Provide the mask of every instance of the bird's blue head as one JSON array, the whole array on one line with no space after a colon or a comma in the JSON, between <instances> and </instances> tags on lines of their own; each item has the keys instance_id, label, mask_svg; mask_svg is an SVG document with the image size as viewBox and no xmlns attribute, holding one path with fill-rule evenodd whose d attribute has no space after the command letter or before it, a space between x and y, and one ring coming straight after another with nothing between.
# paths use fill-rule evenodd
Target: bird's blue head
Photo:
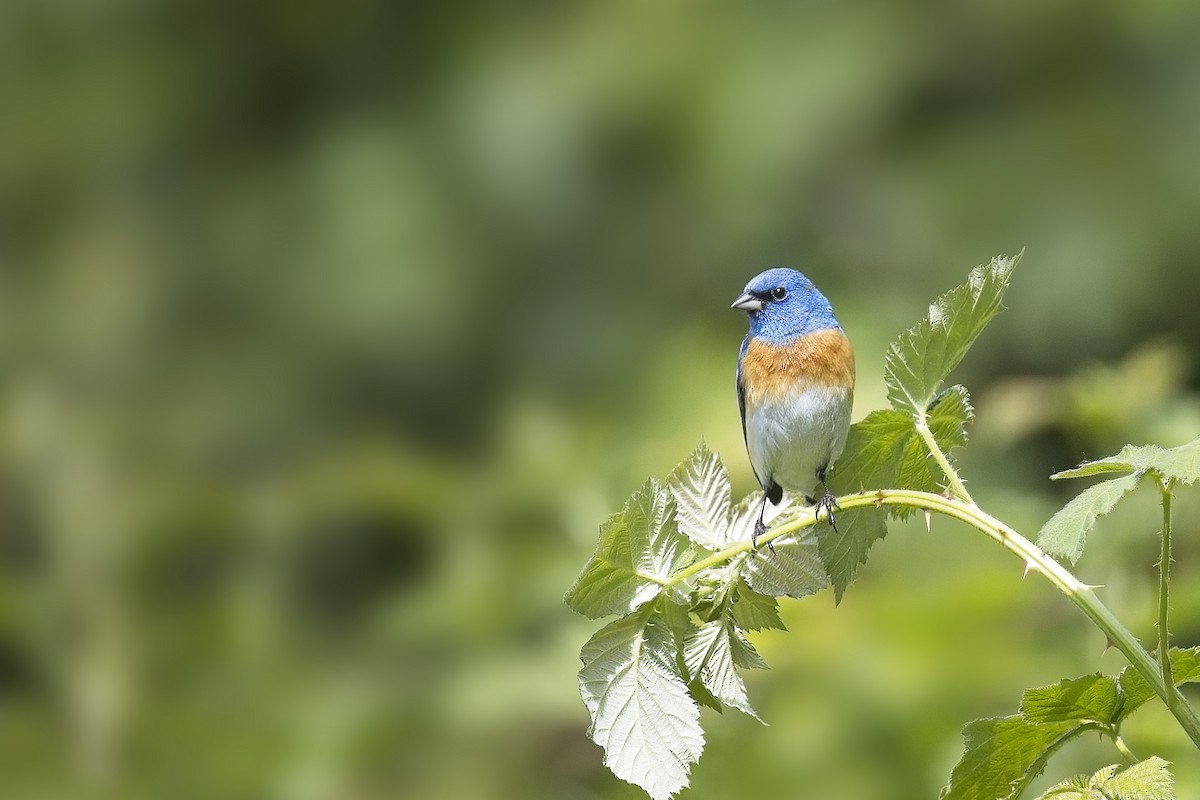
<instances>
[{"instance_id":1,"label":"bird's blue head","mask_svg":"<svg viewBox=\"0 0 1200 800\"><path fill-rule=\"evenodd\" d=\"M828 329L840 329L829 302L802 273L788 268L773 268L760 273L747 284L744 291L730 307L745 310L749 315L750 335L777 342L783 342L805 334Z\"/></svg>"}]
</instances>

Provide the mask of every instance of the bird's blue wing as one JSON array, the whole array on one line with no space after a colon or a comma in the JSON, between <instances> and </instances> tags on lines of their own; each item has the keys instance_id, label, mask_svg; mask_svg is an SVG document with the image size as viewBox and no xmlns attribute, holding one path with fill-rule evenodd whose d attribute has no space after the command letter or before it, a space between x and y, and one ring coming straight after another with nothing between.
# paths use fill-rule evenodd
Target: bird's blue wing
<instances>
[{"instance_id":1,"label":"bird's blue wing","mask_svg":"<svg viewBox=\"0 0 1200 800\"><path fill-rule=\"evenodd\" d=\"M743 341L739 352L736 375L736 386L739 409L743 432L743 437L749 452L749 445L746 421L745 402L745 389L743 381L742 363L750 341L752 334L748 334ZM765 481L758 474L757 468L751 460L752 471L768 495L775 493L772 502L778 503L780 498L778 486L770 479Z\"/></svg>"},{"instance_id":2,"label":"bird's blue wing","mask_svg":"<svg viewBox=\"0 0 1200 800\"><path fill-rule=\"evenodd\" d=\"M736 386L739 410L743 432L744 441L748 444L746 424L745 403L745 391L743 383L742 367L742 363L748 348L751 337L749 333L743 340L741 345L737 362L736 379Z\"/></svg>"}]
</instances>

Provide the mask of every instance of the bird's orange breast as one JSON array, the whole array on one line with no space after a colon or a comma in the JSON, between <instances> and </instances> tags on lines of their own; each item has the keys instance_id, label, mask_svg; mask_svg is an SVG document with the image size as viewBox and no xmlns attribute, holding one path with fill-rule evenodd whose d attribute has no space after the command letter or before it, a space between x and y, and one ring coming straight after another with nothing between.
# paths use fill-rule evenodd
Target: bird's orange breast
<instances>
[{"instance_id":1,"label":"bird's orange breast","mask_svg":"<svg viewBox=\"0 0 1200 800\"><path fill-rule=\"evenodd\" d=\"M855 382L855 365L852 345L840 329L829 329L801 336L786 344L776 345L755 337L749 342L741 366L743 388L747 404L756 405L762 402L777 400L789 393L810 388L841 388L852 390Z\"/></svg>"}]
</instances>

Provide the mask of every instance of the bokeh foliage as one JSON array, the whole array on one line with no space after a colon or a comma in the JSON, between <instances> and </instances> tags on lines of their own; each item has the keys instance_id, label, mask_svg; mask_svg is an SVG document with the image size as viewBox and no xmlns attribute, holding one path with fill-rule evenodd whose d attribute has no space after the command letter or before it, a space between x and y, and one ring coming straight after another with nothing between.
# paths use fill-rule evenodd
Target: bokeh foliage
<instances>
[{"instance_id":1,"label":"bokeh foliage","mask_svg":"<svg viewBox=\"0 0 1200 800\"><path fill-rule=\"evenodd\" d=\"M5 796L236 797L636 797L603 769L574 685L585 628L560 602L602 519L649 474L664 474L703 436L732 468L736 496L752 488L733 401L732 362L745 322L725 306L767 264L801 267L833 301L859 352L858 416L883 404L883 347L972 263L1027 248L1006 312L962 367L978 416L963 466L977 500L1031 534L1071 492L1046 476L1131 442L1179 445L1200 431L1197 292L1200 245L1200 10L1190 3L677 4L274 3L21 0L0 5L0 375L0 788ZM919 520L881 545L845 603L784 604L789 633L753 635L773 672L752 677L750 690L770 729L728 714L710 740L690 795L932 796L958 752L961 720L1009 710L1020 688L1095 669L1099 643L1052 591L1026 584L1001 555L944 524L926 535ZM1095 530L1076 572L1146 621L1138 634L1153 637L1152 537L1121 536L1157 525L1152 498L1135 496ZM1177 505L1176 644L1200 643L1198 500L1182 491ZM1142 741L1168 759L1183 750L1147 715ZM1200 769L1175 763L1179 785L1198 785Z\"/></svg>"}]
</instances>

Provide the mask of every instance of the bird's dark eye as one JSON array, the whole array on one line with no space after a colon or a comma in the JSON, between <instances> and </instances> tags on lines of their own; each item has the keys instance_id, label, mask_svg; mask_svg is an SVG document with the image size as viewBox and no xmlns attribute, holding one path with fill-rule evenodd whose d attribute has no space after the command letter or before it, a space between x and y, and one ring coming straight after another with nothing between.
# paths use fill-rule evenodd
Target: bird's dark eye
<instances>
[{"instance_id":1,"label":"bird's dark eye","mask_svg":"<svg viewBox=\"0 0 1200 800\"><path fill-rule=\"evenodd\" d=\"M785 287L776 287L771 292L771 297L777 301L783 301L787 296L788 293Z\"/></svg>"}]
</instances>

